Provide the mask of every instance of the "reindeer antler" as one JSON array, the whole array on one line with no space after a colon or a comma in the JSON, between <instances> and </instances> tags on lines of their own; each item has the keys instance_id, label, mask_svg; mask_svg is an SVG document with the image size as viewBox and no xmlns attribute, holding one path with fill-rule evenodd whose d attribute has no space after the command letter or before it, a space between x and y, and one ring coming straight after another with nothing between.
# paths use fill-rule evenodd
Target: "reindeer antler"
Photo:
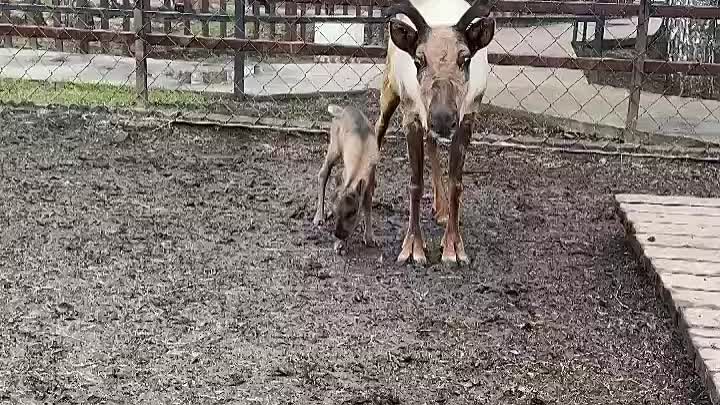
<instances>
[{"instance_id":1,"label":"reindeer antler","mask_svg":"<svg viewBox=\"0 0 720 405\"><path fill-rule=\"evenodd\" d=\"M430 29L430 27L420 13L409 1L405 0L396 3L388 7L384 12L384 17L390 17L399 14L404 14L410 19L415 26L420 38L424 37Z\"/></svg>"},{"instance_id":2,"label":"reindeer antler","mask_svg":"<svg viewBox=\"0 0 720 405\"><path fill-rule=\"evenodd\" d=\"M472 22L475 19L489 16L491 9L490 0L476 0L464 14L459 21L455 26L456 29L461 32L464 32Z\"/></svg>"}]
</instances>

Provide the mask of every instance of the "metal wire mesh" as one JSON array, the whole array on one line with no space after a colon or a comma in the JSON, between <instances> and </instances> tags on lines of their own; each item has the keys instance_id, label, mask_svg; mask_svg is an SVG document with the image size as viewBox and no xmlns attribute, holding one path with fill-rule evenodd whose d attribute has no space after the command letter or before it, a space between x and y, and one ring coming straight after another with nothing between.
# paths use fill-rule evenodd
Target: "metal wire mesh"
<instances>
[{"instance_id":1,"label":"metal wire mesh","mask_svg":"<svg viewBox=\"0 0 720 405\"><path fill-rule=\"evenodd\" d=\"M118 0L16 0L0 3L0 101L6 103L75 104L110 107L141 106L219 122L275 119L278 124L310 126L329 120L325 113L327 103L353 104L365 110L372 119L376 119L387 37L381 10L389 4L385 0L264 1L228 0ZM636 134L666 134L674 142L720 142L720 99L715 77L720 71L716 28L720 10L704 0L674 0L670 3L587 3L502 1L495 4L494 14L499 26L489 50L492 68L485 100L484 129L486 134L572 138L650 139Z\"/></svg>"}]
</instances>

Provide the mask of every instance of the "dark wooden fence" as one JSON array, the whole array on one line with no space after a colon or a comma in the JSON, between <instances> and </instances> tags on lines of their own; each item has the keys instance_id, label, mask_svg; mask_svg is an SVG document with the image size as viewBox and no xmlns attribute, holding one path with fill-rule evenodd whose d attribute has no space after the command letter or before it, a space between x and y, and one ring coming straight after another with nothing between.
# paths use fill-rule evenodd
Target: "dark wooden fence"
<instances>
[{"instance_id":1,"label":"dark wooden fence","mask_svg":"<svg viewBox=\"0 0 720 405\"><path fill-rule=\"evenodd\" d=\"M381 10L389 4L390 0L299 0L292 2L233 0L231 14L227 0L219 0L218 12L210 12L209 0L200 0L200 10L189 0L165 0L161 8L151 10L149 0L137 0L131 6L127 0L101 0L101 7L75 0L75 5L62 4L67 0L53 0L53 6L33 3L0 3L0 36L6 46L11 46L13 36L33 40L41 39L54 41L57 49L63 49L63 41L73 41L81 52L86 52L90 43L99 44L104 51L112 44L124 46L134 54L136 59L137 92L147 98L147 58L159 47L208 50L213 52L234 54L235 95L244 96L244 63L247 55L332 56L375 58L383 58L385 54ZM559 57L494 53L489 55L490 62L497 65L512 65L631 73L632 77L626 126L629 131L636 129L642 81L645 74L720 75L720 64L693 62L672 62L646 59L648 23L650 17L720 19L720 7L694 7L655 5L647 0L637 3L614 3L547 1L497 1L492 9L503 18L569 17L603 24L605 19L638 17L634 59L587 57ZM365 23L369 29L380 27L375 45L356 45L322 44L314 42L312 25L325 22ZM33 17L34 25L21 25L10 20L10 11L22 11ZM111 18L123 21L119 30L109 29ZM182 33L173 32L172 22L182 22ZM200 32L194 36L191 24L200 22ZM211 33L209 23L219 23L219 32ZM162 23L162 31L154 32L152 22ZM74 23L63 22L63 16L76 16ZM227 31L228 22L235 27L231 37ZM51 16L52 26L47 26L44 15ZM95 18L100 20L99 29L95 26ZM284 27L278 35L278 25ZM279 14L277 4L283 5Z\"/></svg>"}]
</instances>

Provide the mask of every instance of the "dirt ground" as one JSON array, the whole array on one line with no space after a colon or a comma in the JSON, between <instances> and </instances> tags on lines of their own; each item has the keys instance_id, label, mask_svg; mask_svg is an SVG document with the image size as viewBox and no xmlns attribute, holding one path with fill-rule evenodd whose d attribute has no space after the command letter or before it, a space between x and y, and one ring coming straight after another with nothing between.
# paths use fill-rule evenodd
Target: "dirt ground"
<instances>
[{"instance_id":1,"label":"dirt ground","mask_svg":"<svg viewBox=\"0 0 720 405\"><path fill-rule=\"evenodd\" d=\"M326 139L266 132L165 126L148 127L133 119L124 124L109 114L54 109L36 112L0 111L0 403L213 404L710 404L670 318L627 246L611 200L614 192L644 192L720 196L720 166L685 162L521 152L508 149L473 148L468 157L463 232L472 263L468 268L450 268L439 264L441 228L431 221L429 197L424 199L423 223L431 263L425 269L394 264L406 226L408 170L404 145L393 141L383 153L375 212L380 249L365 248L356 234L343 258L333 252L330 231L311 226L316 176Z\"/></svg>"},{"instance_id":2,"label":"dirt ground","mask_svg":"<svg viewBox=\"0 0 720 405\"><path fill-rule=\"evenodd\" d=\"M206 107L211 111L226 115L231 115L235 114L314 122L330 120L327 110L328 104L351 105L362 110L366 114L373 119L379 116L380 108L379 104L380 92L374 88L363 92L333 95L324 94L318 97L305 97L281 96L269 98L250 99L239 101L224 98L217 100ZM484 104L483 112L479 119L479 126L484 132L498 135L511 136L520 135L524 136L553 137L571 139L598 139L591 134L572 132L530 114L521 114L517 111L497 108L488 104ZM401 127L401 114L399 109L394 115L392 121L392 127Z\"/></svg>"}]
</instances>

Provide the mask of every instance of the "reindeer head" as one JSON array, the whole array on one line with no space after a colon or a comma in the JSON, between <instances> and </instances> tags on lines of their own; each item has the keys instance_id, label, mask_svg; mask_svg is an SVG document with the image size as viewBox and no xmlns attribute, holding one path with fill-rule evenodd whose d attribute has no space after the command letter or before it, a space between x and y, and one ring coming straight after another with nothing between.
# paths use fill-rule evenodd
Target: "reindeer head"
<instances>
[{"instance_id":1,"label":"reindeer head","mask_svg":"<svg viewBox=\"0 0 720 405\"><path fill-rule=\"evenodd\" d=\"M364 180L360 180L355 186L347 185L341 185L338 180L340 176L336 176L336 193L334 197L334 202L333 211L336 222L334 234L337 238L343 240L349 237L358 225L360 218L360 211L364 196L366 183Z\"/></svg>"},{"instance_id":2,"label":"reindeer head","mask_svg":"<svg viewBox=\"0 0 720 405\"><path fill-rule=\"evenodd\" d=\"M459 111L467 90L470 61L477 51L488 46L494 36L495 22L489 15L490 11L489 0L476 0L455 25L447 27L430 27L420 13L408 0L389 6L386 12L388 16L403 14L408 17L416 29L395 17L390 20L390 35L394 44L413 58L417 71L417 78L420 85L422 100L428 113L430 130L446 138L460 123Z\"/></svg>"}]
</instances>

